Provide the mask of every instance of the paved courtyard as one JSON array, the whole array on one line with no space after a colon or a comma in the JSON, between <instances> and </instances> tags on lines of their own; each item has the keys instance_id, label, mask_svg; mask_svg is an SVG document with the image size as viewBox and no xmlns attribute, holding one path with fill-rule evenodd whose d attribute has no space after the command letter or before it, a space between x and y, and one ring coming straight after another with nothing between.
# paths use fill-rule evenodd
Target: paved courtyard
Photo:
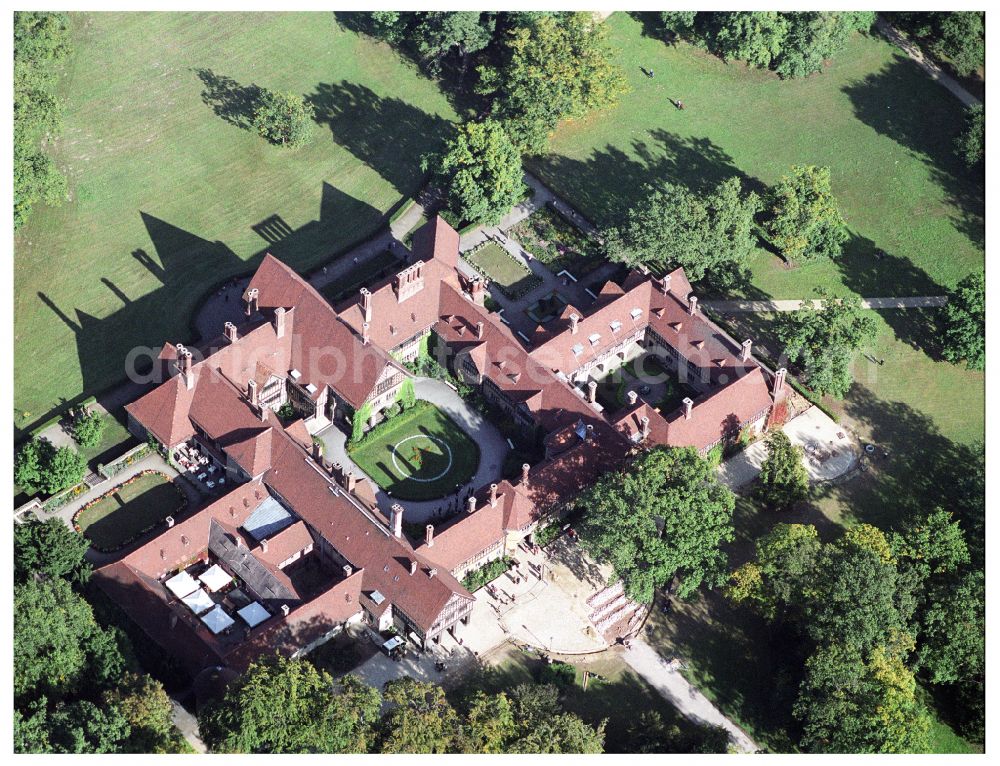
<instances>
[{"instance_id":1,"label":"paved courtyard","mask_svg":"<svg viewBox=\"0 0 1000 766\"><path fill-rule=\"evenodd\" d=\"M851 470L857 462L858 454L852 435L817 407L813 406L785 424L782 429L789 437L792 443L802 447L805 453L804 462L811 481L816 482L829 481L839 477ZM763 440L759 440L719 466L720 480L732 489L743 487L755 479L766 456L766 448Z\"/></svg>"},{"instance_id":2,"label":"paved courtyard","mask_svg":"<svg viewBox=\"0 0 1000 766\"><path fill-rule=\"evenodd\" d=\"M604 587L611 573L610 568L597 566L585 556L579 546L562 537L538 554L530 554L519 548L513 556L519 563L519 575L511 571L493 582L494 595L485 587L476 592L476 602L470 624L460 634L464 645L482 657L508 640L554 653L570 655L598 652L607 648L608 644L587 618L591 610L585 600Z\"/></svg>"}]
</instances>

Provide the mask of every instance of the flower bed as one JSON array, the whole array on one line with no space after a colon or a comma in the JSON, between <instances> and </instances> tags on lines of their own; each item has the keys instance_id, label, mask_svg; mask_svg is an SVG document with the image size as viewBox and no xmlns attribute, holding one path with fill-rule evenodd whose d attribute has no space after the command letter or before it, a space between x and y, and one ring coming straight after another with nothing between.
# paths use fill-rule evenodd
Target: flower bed
<instances>
[{"instance_id":1,"label":"flower bed","mask_svg":"<svg viewBox=\"0 0 1000 766\"><path fill-rule=\"evenodd\" d=\"M550 203L509 229L508 233L517 240L533 255L555 273L565 270L578 277L589 273L601 265L602 259L595 242L565 217Z\"/></svg>"},{"instance_id":2,"label":"flower bed","mask_svg":"<svg viewBox=\"0 0 1000 766\"><path fill-rule=\"evenodd\" d=\"M184 494L164 473L153 470L145 470L84 505L74 515L72 521L74 529L87 537L95 549L105 552L118 550L140 538L162 523L167 516L175 516L182 512L187 504Z\"/></svg>"}]
</instances>

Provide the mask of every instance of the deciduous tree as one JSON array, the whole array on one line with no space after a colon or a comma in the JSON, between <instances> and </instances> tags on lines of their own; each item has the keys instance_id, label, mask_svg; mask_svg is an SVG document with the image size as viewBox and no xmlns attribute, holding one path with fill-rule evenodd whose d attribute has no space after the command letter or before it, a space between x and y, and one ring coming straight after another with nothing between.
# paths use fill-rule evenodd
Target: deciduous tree
<instances>
[{"instance_id":1,"label":"deciduous tree","mask_svg":"<svg viewBox=\"0 0 1000 766\"><path fill-rule=\"evenodd\" d=\"M459 717L446 698L443 689L435 684L406 676L387 683L384 688L384 700L391 706L382 721L381 753L412 754L446 753L453 750L460 736Z\"/></svg>"},{"instance_id":2,"label":"deciduous tree","mask_svg":"<svg viewBox=\"0 0 1000 766\"><path fill-rule=\"evenodd\" d=\"M983 370L985 366L985 272L981 270L969 275L960 282L949 299L944 309L944 317L943 356L954 364L964 360L968 369Z\"/></svg>"},{"instance_id":3,"label":"deciduous tree","mask_svg":"<svg viewBox=\"0 0 1000 766\"><path fill-rule=\"evenodd\" d=\"M73 436L75 440L81 447L90 448L97 446L100 442L107 424L105 417L95 411L85 412L77 417L73 423Z\"/></svg>"},{"instance_id":4,"label":"deciduous tree","mask_svg":"<svg viewBox=\"0 0 1000 766\"><path fill-rule=\"evenodd\" d=\"M970 168L979 165L983 162L985 154L985 113L982 104L974 104L966 109L964 128L956 140L955 150L958 154Z\"/></svg>"},{"instance_id":5,"label":"deciduous tree","mask_svg":"<svg viewBox=\"0 0 1000 766\"><path fill-rule=\"evenodd\" d=\"M50 518L44 521L32 518L14 526L14 569L16 582L24 582L36 574L52 577L61 577L78 582L86 582L91 572L91 565L84 559L90 544L84 537L67 526L60 518Z\"/></svg>"},{"instance_id":6,"label":"deciduous tree","mask_svg":"<svg viewBox=\"0 0 1000 766\"><path fill-rule=\"evenodd\" d=\"M762 205L754 192L743 195L739 178L732 177L705 194L697 194L677 185L666 183L648 189L644 200L629 210L623 224L604 233L605 252L610 259L663 273L682 266L692 281L706 279L716 284L728 285L744 276L756 244L753 219Z\"/></svg>"},{"instance_id":7,"label":"deciduous tree","mask_svg":"<svg viewBox=\"0 0 1000 766\"><path fill-rule=\"evenodd\" d=\"M819 309L807 304L798 310L785 315L775 328L776 335L790 361L804 371L806 384L816 392L844 397L852 384L851 362L857 350L875 341L878 331L876 318L862 308L860 298L854 295L833 298L818 290L821 300Z\"/></svg>"},{"instance_id":8,"label":"deciduous tree","mask_svg":"<svg viewBox=\"0 0 1000 766\"><path fill-rule=\"evenodd\" d=\"M270 143L293 148L300 146L307 142L312 134L314 114L313 107L299 94L273 91L262 89L253 115L253 128Z\"/></svg>"},{"instance_id":9,"label":"deciduous tree","mask_svg":"<svg viewBox=\"0 0 1000 766\"><path fill-rule=\"evenodd\" d=\"M752 12L738 11L713 13L716 29L714 40L716 52L726 60L737 59L745 61L752 66L759 68L769 68L773 61L782 53L789 28L789 24L782 13L771 11Z\"/></svg>"},{"instance_id":10,"label":"deciduous tree","mask_svg":"<svg viewBox=\"0 0 1000 766\"><path fill-rule=\"evenodd\" d=\"M725 559L721 544L733 539L732 515L735 503L733 494L718 482L714 469L691 448L657 448L637 458L625 470L607 473L577 501L584 510L584 518L580 528L581 541L587 550L598 559L611 564L630 597L644 603L652 602L655 589L677 574L680 579L678 595L683 598L705 582L713 585L722 582Z\"/></svg>"},{"instance_id":11,"label":"deciduous tree","mask_svg":"<svg viewBox=\"0 0 1000 766\"><path fill-rule=\"evenodd\" d=\"M766 439L767 456L763 462L754 489L754 494L757 499L776 510L787 510L809 495L809 479L803 460L803 451L801 447L792 444L787 434L779 428L775 428L768 435Z\"/></svg>"},{"instance_id":12,"label":"deciduous tree","mask_svg":"<svg viewBox=\"0 0 1000 766\"><path fill-rule=\"evenodd\" d=\"M771 241L786 260L792 262L820 257L838 257L849 235L831 189L830 168L798 165L792 167L790 174L783 176L771 191L769 202L769 218L765 226Z\"/></svg>"},{"instance_id":13,"label":"deciduous tree","mask_svg":"<svg viewBox=\"0 0 1000 766\"><path fill-rule=\"evenodd\" d=\"M612 62L610 52L604 41L605 32L588 11L531 16L512 28L502 43L500 66L480 66L477 92L494 98L493 115L505 123L509 134L521 152L538 153L545 150L548 136L562 119L582 116L592 110L612 106L626 89L626 82L620 69Z\"/></svg>"},{"instance_id":14,"label":"deciduous tree","mask_svg":"<svg viewBox=\"0 0 1000 766\"><path fill-rule=\"evenodd\" d=\"M480 122L469 122L460 127L438 162L437 171L447 197L449 207L459 220L493 225L498 224L525 192L520 154L501 123L492 119Z\"/></svg>"}]
</instances>

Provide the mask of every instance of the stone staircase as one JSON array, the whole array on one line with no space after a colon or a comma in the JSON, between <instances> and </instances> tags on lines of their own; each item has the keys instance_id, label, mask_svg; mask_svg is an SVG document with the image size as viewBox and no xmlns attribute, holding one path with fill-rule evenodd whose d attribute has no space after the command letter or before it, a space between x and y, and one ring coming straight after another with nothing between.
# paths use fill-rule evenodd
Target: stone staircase
<instances>
[{"instance_id":1,"label":"stone staircase","mask_svg":"<svg viewBox=\"0 0 1000 766\"><path fill-rule=\"evenodd\" d=\"M624 592L623 584L619 582L595 593L586 602L591 609L589 616L590 621L609 643L613 643L619 638L629 636L637 629L646 613L648 607L632 600Z\"/></svg>"}]
</instances>

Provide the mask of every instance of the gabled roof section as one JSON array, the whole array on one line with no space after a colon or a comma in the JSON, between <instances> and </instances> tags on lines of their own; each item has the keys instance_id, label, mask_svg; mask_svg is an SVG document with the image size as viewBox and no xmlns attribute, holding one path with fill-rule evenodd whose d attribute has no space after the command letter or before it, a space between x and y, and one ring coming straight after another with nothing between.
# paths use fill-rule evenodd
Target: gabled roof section
<instances>
[{"instance_id":1,"label":"gabled roof section","mask_svg":"<svg viewBox=\"0 0 1000 766\"><path fill-rule=\"evenodd\" d=\"M188 389L181 375L176 375L136 400L126 405L125 409L163 444L172 447L194 435L194 430L188 416L200 376L200 371L194 371L195 385Z\"/></svg>"},{"instance_id":2,"label":"gabled roof section","mask_svg":"<svg viewBox=\"0 0 1000 766\"><path fill-rule=\"evenodd\" d=\"M418 229L414 234L412 240L412 249L415 256L418 260L429 260L433 259L453 269L457 268L458 257L460 242L460 235L440 215L436 216Z\"/></svg>"}]
</instances>

